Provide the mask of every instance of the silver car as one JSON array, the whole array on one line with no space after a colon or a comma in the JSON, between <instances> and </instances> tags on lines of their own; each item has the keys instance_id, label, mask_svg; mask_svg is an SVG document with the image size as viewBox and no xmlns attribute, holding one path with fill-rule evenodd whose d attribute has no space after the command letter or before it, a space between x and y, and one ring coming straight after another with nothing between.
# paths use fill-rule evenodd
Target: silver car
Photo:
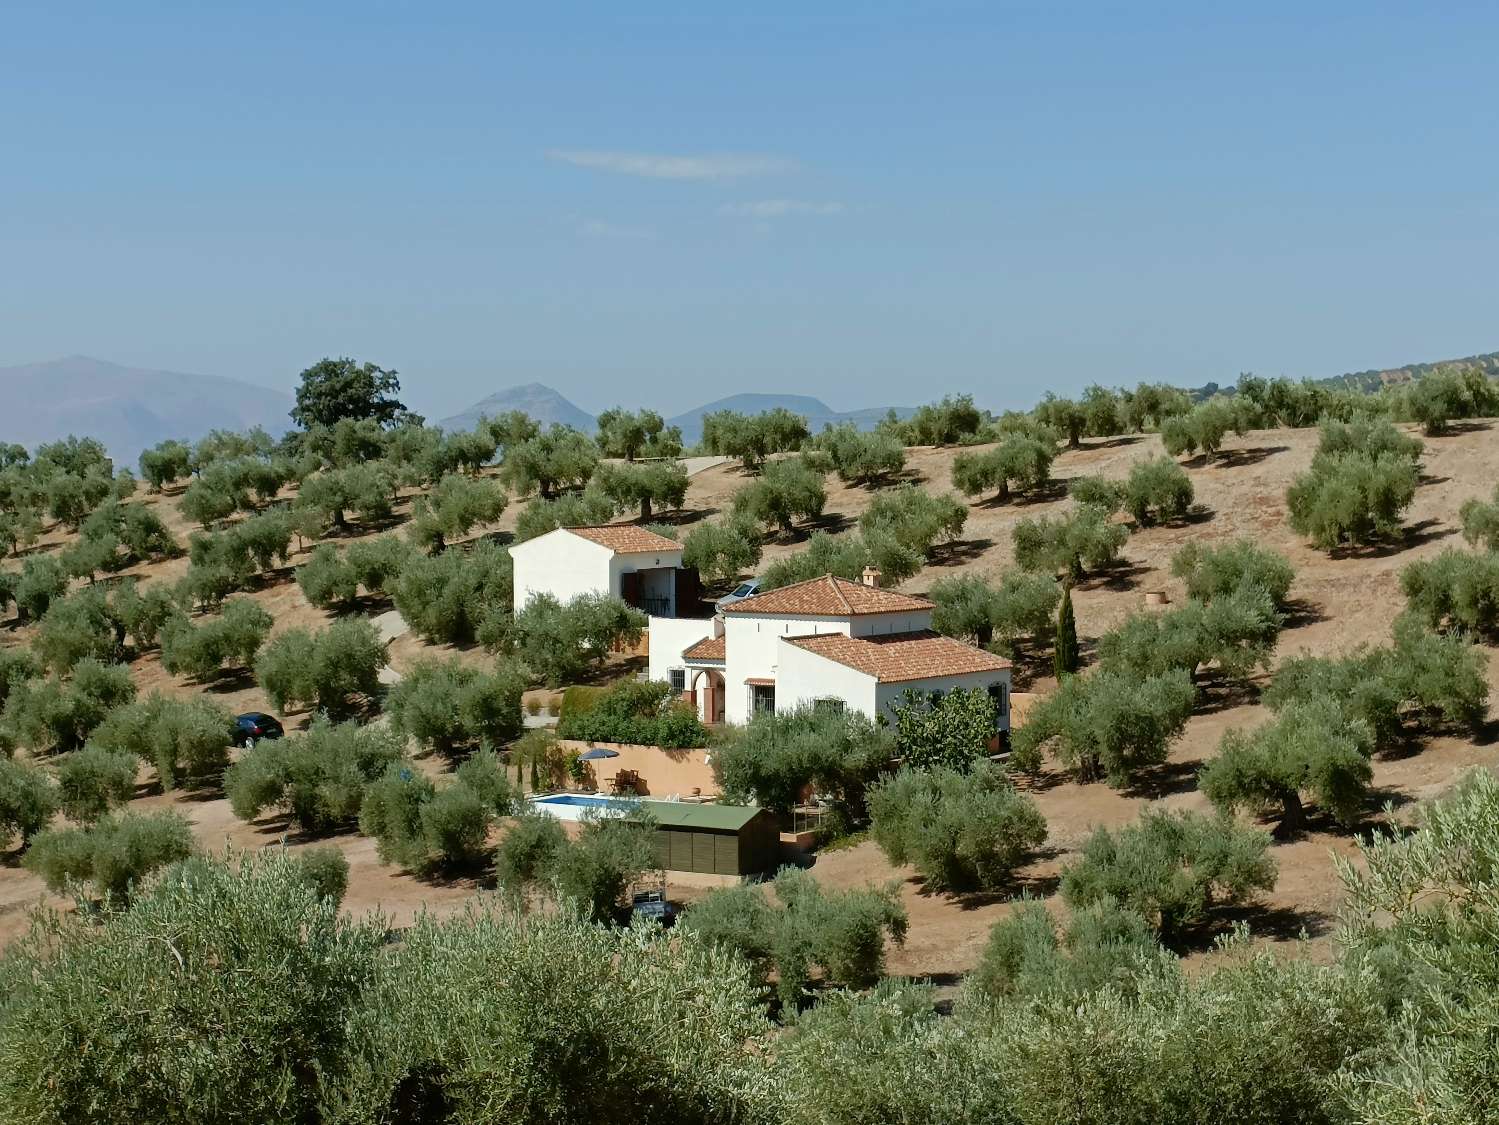
<instances>
[{"instance_id":1,"label":"silver car","mask_svg":"<svg viewBox=\"0 0 1499 1125\"><path fill-rule=\"evenodd\" d=\"M754 596L759 592L760 584L759 580L755 579L742 583L732 591L717 600L716 605L720 610L726 607Z\"/></svg>"}]
</instances>

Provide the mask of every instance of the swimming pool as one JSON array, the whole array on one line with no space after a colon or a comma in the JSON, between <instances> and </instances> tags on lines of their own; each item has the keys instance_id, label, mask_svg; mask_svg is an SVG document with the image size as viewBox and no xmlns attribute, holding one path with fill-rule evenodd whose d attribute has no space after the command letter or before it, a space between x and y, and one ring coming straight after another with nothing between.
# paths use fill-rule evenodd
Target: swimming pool
<instances>
[{"instance_id":1,"label":"swimming pool","mask_svg":"<svg viewBox=\"0 0 1499 1125\"><path fill-rule=\"evenodd\" d=\"M528 799L535 808L562 820L577 821L588 810L595 809L622 815L639 806L639 800L583 794L559 793L553 794L532 795Z\"/></svg>"}]
</instances>

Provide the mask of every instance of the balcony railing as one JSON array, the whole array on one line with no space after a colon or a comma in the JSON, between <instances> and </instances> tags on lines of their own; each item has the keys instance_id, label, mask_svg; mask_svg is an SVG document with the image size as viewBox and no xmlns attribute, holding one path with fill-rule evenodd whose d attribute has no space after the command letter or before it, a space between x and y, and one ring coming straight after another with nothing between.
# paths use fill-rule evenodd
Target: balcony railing
<instances>
[{"instance_id":1,"label":"balcony railing","mask_svg":"<svg viewBox=\"0 0 1499 1125\"><path fill-rule=\"evenodd\" d=\"M634 601L634 607L649 615L661 617L667 617L672 616L670 599L658 597L637 597Z\"/></svg>"}]
</instances>

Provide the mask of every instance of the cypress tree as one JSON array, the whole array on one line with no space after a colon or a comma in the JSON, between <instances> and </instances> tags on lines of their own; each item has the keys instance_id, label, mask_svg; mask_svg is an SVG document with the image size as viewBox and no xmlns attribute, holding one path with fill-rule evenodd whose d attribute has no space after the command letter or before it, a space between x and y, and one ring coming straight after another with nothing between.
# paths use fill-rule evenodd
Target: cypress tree
<instances>
[{"instance_id":1,"label":"cypress tree","mask_svg":"<svg viewBox=\"0 0 1499 1125\"><path fill-rule=\"evenodd\" d=\"M1055 674L1059 680L1065 675L1076 672L1079 664L1079 654L1071 592L1071 583L1064 585L1062 598L1058 612L1054 661Z\"/></svg>"}]
</instances>

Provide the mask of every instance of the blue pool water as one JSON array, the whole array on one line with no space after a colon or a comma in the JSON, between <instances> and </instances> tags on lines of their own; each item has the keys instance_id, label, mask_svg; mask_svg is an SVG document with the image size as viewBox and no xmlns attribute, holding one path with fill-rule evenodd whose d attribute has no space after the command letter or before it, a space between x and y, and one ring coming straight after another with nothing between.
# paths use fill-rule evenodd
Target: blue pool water
<instances>
[{"instance_id":1,"label":"blue pool water","mask_svg":"<svg viewBox=\"0 0 1499 1125\"><path fill-rule=\"evenodd\" d=\"M529 797L531 804L536 808L563 820L577 820L587 809L601 809L625 812L639 803L626 799L583 794L552 794Z\"/></svg>"}]
</instances>

